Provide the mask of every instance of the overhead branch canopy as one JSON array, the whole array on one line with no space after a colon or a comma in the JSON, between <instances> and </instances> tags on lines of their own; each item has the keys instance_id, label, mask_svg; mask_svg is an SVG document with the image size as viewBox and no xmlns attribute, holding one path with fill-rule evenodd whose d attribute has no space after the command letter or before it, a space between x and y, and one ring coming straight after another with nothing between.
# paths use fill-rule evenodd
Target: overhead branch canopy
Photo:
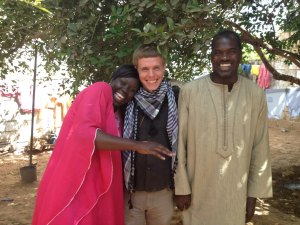
<instances>
[{"instance_id":1,"label":"overhead branch canopy","mask_svg":"<svg viewBox=\"0 0 300 225\"><path fill-rule=\"evenodd\" d=\"M290 74L281 74L269 62L276 59L284 59L286 63L293 64L300 68L299 42L300 38L300 9L299 2L295 0L287 1L283 0L265 1L254 0L250 1L243 0L239 1L220 0L216 1L184 0L155 1L151 0L48 0L41 1L31 0L5 0L0 3L1 7L0 26L0 52L1 72L2 76L14 70L9 66L15 58L20 56L34 44L38 44L39 52L46 62L46 68L51 76L51 71L59 70L62 63L66 63L70 74L74 77L75 85L79 85L82 81L93 82L99 80L108 81L113 70L122 63L130 63L133 50L142 43L156 42L159 46L160 51L167 56L170 78L174 78L184 81L190 80L206 71L210 71L210 42L212 37L218 30L226 28L232 29L240 33L244 43L252 46L275 79L284 80L300 85L300 80ZM287 32L290 36L284 39L280 38L280 33Z\"/></svg>"}]
</instances>

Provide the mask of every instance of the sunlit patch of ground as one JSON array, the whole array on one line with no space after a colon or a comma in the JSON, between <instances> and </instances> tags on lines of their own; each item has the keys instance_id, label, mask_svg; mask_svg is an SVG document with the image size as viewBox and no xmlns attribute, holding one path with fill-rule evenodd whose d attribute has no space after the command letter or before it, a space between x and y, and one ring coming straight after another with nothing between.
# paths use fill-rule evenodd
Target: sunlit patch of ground
<instances>
[{"instance_id":1,"label":"sunlit patch of ground","mask_svg":"<svg viewBox=\"0 0 300 225\"><path fill-rule=\"evenodd\" d=\"M270 199L259 200L257 204L255 216L249 225L300 225L300 194L299 190L292 190L285 187L287 184L300 182L300 127L286 125L286 124L275 126L270 126L269 130L273 173L274 198ZM17 154L9 153L0 155L0 225L30 225L35 202L36 192L43 172L51 154L51 150L33 155L33 163L37 163L37 181L29 184L22 183L19 171L21 167L27 166L29 162L29 156L26 154ZM182 225L180 212L176 211L171 225Z\"/></svg>"}]
</instances>

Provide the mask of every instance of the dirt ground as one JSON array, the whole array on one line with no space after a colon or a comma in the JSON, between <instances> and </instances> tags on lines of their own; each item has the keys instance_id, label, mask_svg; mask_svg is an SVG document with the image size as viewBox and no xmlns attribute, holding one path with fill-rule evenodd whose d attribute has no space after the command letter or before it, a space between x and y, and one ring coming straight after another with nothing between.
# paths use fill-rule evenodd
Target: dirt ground
<instances>
[{"instance_id":1,"label":"dirt ground","mask_svg":"<svg viewBox=\"0 0 300 225\"><path fill-rule=\"evenodd\" d=\"M266 200L259 200L257 206L255 215L253 219L252 225L300 225L300 131L300 126L299 122L277 121L271 121L269 127L270 140L272 160L273 176L274 198ZM29 156L26 154L0 153L0 225L26 225L30 224L34 206L36 193L40 180L50 155L52 151L44 151L37 154L33 155L33 163L37 163L37 181L27 184L21 182L21 177L19 171L20 168L29 164ZM177 225L181 224L180 219L180 213L176 212L173 220L172 225ZM288 184L293 189L288 189Z\"/></svg>"}]
</instances>

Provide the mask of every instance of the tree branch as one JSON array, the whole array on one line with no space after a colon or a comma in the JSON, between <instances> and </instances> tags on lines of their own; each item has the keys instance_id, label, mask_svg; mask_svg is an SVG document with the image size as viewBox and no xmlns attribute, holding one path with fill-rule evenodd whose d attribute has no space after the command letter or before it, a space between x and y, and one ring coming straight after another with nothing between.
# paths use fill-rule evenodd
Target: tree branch
<instances>
[{"instance_id":1,"label":"tree branch","mask_svg":"<svg viewBox=\"0 0 300 225\"><path fill-rule=\"evenodd\" d=\"M252 45L252 46L261 48L265 49L270 53L277 55L289 60L293 63L298 67L300 68L300 55L284 50L276 48L272 46L266 44L260 39L253 36L248 32L246 31L241 27L237 24L233 22L226 20L224 23L235 28L241 32L242 36L242 40L247 43Z\"/></svg>"},{"instance_id":2,"label":"tree branch","mask_svg":"<svg viewBox=\"0 0 300 225\"><path fill-rule=\"evenodd\" d=\"M100 19L100 15L99 15L94 26L93 32L90 40L90 42L91 44L94 37L96 30L98 24Z\"/></svg>"},{"instance_id":3,"label":"tree branch","mask_svg":"<svg viewBox=\"0 0 300 225\"><path fill-rule=\"evenodd\" d=\"M290 75L284 74L279 73L269 62L264 55L260 47L256 46L254 46L255 51L257 52L261 59L264 64L268 70L273 76L274 79L279 80L287 81L293 83L298 84L300 87L300 79L296 77Z\"/></svg>"}]
</instances>

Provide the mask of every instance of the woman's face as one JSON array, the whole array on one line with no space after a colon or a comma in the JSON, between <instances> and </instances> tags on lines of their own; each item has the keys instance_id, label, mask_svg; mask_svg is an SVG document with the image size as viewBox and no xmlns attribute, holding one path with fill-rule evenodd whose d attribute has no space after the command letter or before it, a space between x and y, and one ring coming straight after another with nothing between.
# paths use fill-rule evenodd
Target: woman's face
<instances>
[{"instance_id":1,"label":"woman's face","mask_svg":"<svg viewBox=\"0 0 300 225\"><path fill-rule=\"evenodd\" d=\"M129 77L123 77L121 78L116 78L115 80L111 81L111 85L113 93L113 103L115 108L125 105L127 103L132 100L139 87L139 82L137 79Z\"/></svg>"}]
</instances>

